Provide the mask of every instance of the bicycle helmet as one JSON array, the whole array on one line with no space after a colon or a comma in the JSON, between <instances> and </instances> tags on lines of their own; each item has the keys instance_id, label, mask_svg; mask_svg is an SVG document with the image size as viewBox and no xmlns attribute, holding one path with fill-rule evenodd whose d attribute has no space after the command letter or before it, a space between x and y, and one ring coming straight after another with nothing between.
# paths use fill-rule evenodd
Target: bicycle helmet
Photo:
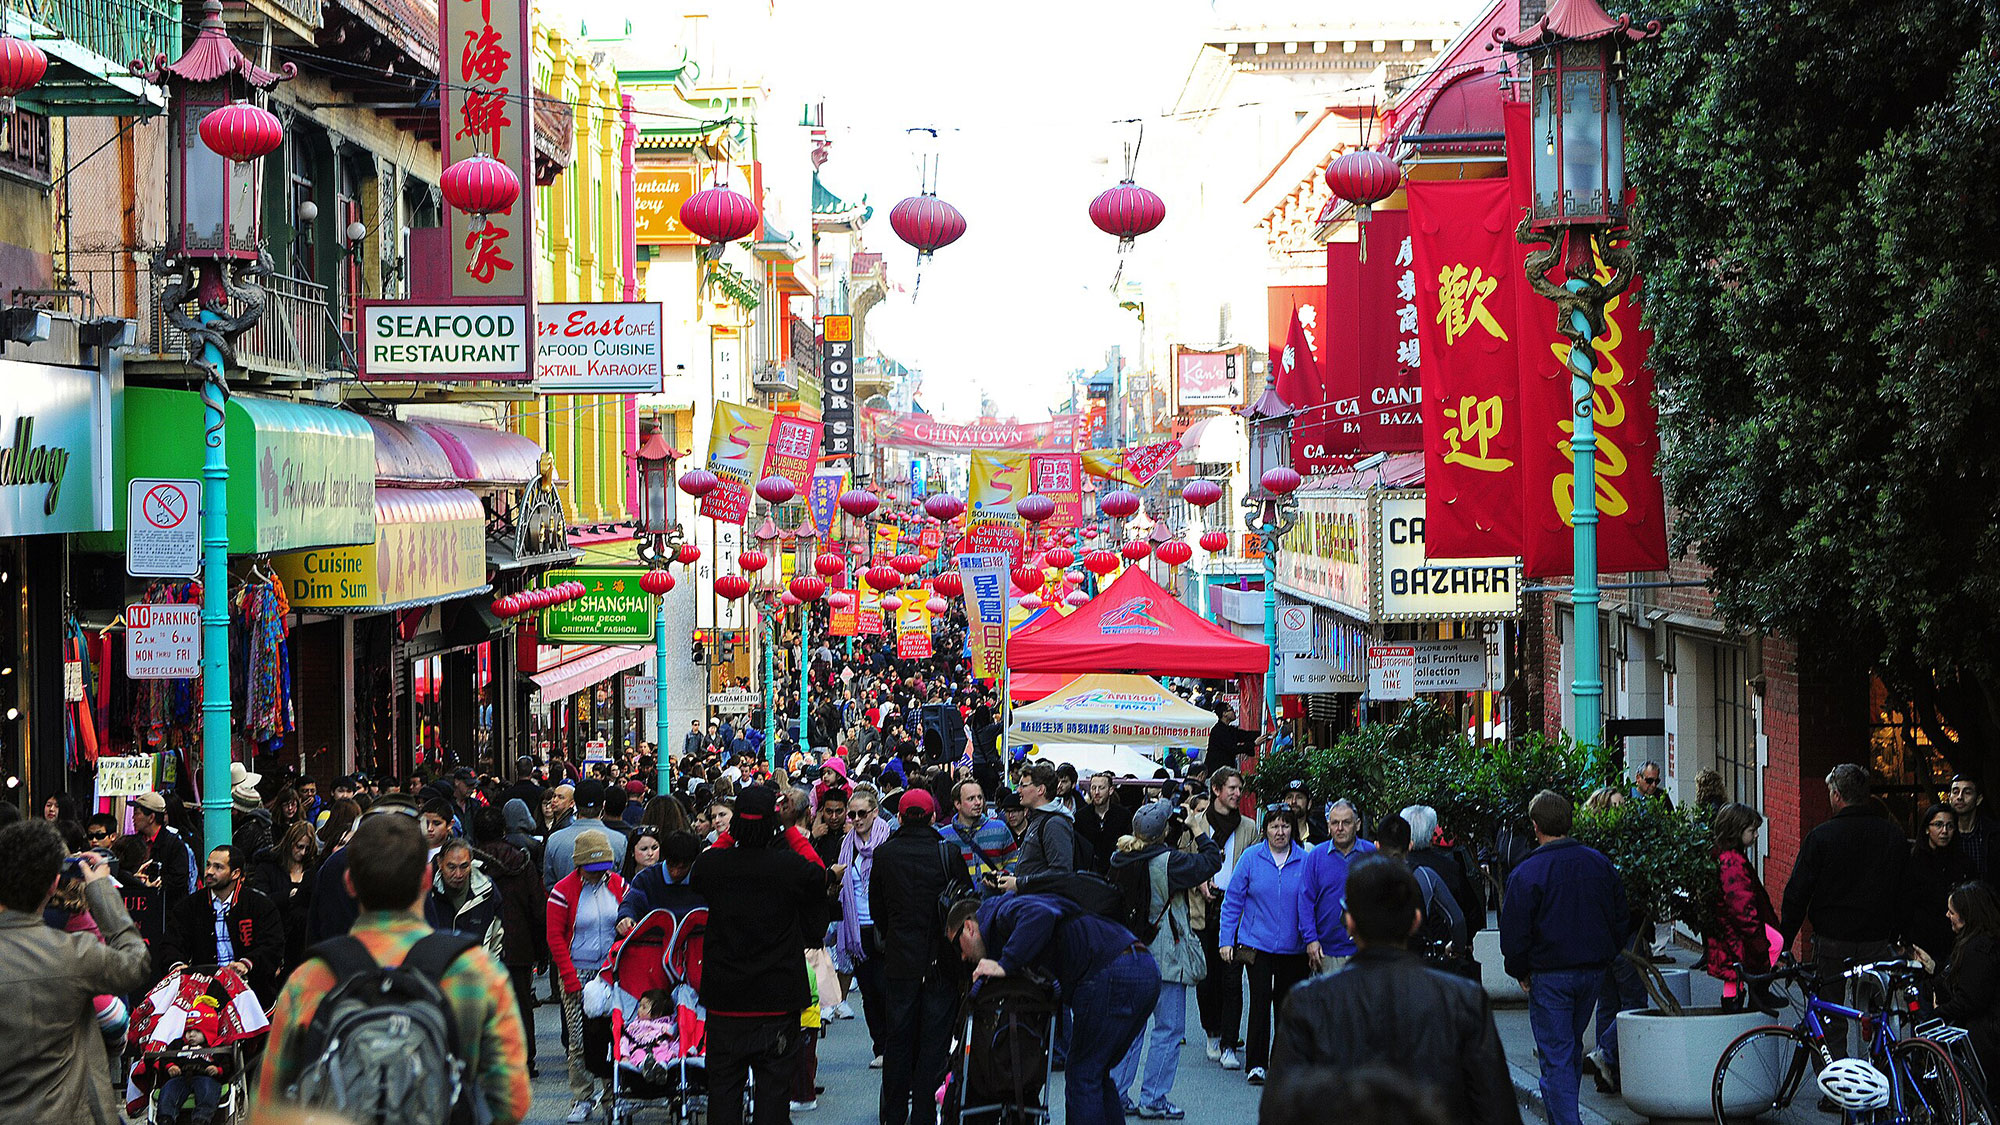
<instances>
[{"instance_id":1,"label":"bicycle helmet","mask_svg":"<svg viewBox=\"0 0 2000 1125\"><path fill-rule=\"evenodd\" d=\"M1848 1058L1833 1061L1818 1073L1817 1083L1821 1092L1843 1109L1849 1111L1864 1111L1882 1108L1888 1104L1890 1096L1888 1081L1878 1069L1865 1060Z\"/></svg>"}]
</instances>

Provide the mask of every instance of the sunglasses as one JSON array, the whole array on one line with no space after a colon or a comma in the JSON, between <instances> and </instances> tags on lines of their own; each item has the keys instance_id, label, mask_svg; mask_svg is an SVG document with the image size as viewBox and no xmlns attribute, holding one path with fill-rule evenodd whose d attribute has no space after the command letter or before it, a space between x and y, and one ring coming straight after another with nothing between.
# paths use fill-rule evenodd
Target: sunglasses
<instances>
[{"instance_id":1,"label":"sunglasses","mask_svg":"<svg viewBox=\"0 0 2000 1125\"><path fill-rule=\"evenodd\" d=\"M108 838L114 834L111 831L102 829L92 829L87 832L88 839L101 839Z\"/></svg>"},{"instance_id":2,"label":"sunglasses","mask_svg":"<svg viewBox=\"0 0 2000 1125\"><path fill-rule=\"evenodd\" d=\"M873 817L875 815L873 810L854 810L847 814L848 820L857 821Z\"/></svg>"}]
</instances>

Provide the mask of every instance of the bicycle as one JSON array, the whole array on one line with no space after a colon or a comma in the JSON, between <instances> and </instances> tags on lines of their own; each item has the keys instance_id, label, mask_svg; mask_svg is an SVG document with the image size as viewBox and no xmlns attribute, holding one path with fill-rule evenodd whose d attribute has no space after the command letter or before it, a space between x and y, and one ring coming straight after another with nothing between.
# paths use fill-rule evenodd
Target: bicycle
<instances>
[{"instance_id":1,"label":"bicycle","mask_svg":"<svg viewBox=\"0 0 2000 1125\"><path fill-rule=\"evenodd\" d=\"M1889 1001L1898 989L1914 984L1920 969L1908 961L1885 961L1850 968L1842 976L1874 985L1882 992L1883 1010L1866 1011L1820 999L1807 989L1805 1010L1796 1025L1770 1024L1741 1033L1722 1053L1713 1075L1712 1104L1716 1125L1753 1121L1765 1114L1784 1114L1802 1092L1816 1098L1820 1090L1819 1073L1836 1061L1827 1039L1827 1019L1857 1020L1868 1046L1867 1060L1886 1081L1887 1102L1868 1109L1842 1109L1840 1120L1847 1125L1967 1125L1970 1099L1948 1050L1933 1040L1916 1036L1898 1037L1896 1025L1901 1015ZM1790 965L1759 976L1739 973L1745 988L1809 976L1812 966Z\"/></svg>"}]
</instances>

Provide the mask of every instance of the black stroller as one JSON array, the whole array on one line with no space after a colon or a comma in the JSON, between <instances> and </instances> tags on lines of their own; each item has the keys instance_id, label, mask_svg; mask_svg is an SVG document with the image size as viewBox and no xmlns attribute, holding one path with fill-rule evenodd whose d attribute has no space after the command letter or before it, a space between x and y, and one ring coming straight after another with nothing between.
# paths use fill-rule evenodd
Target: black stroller
<instances>
[{"instance_id":1,"label":"black stroller","mask_svg":"<svg viewBox=\"0 0 2000 1125\"><path fill-rule=\"evenodd\" d=\"M980 981L966 999L946 1097L947 1120L966 1122L986 1120L998 1125L1022 1125L1030 1121L1051 1122L1049 1096L1057 1020L1061 1005L1054 983L1024 972Z\"/></svg>"}]
</instances>

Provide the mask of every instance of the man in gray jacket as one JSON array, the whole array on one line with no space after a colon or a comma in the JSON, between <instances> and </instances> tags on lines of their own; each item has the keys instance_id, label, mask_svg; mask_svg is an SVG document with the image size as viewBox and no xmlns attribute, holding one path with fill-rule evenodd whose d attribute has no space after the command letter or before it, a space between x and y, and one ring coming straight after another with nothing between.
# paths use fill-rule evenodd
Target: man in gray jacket
<instances>
[{"instance_id":1,"label":"man in gray jacket","mask_svg":"<svg viewBox=\"0 0 2000 1125\"><path fill-rule=\"evenodd\" d=\"M998 884L1003 891L1013 891L1025 880L1030 891L1037 876L1074 874L1083 865L1078 862L1078 837L1073 813L1067 805L1056 799L1058 773L1055 767L1045 762L1037 762L1019 787L1022 801L1030 813L1020 841L1019 858L1011 872L998 878Z\"/></svg>"},{"instance_id":2,"label":"man in gray jacket","mask_svg":"<svg viewBox=\"0 0 2000 1125\"><path fill-rule=\"evenodd\" d=\"M1150 1052L1136 1103L1127 1093L1139 1068L1142 1037L1136 1040L1111 1072L1111 1082L1138 1118L1149 1120L1181 1120L1186 1114L1168 1099L1175 1081L1185 1024L1187 988L1205 979L1206 959L1202 943L1189 921L1190 893L1214 877L1221 865L1221 850L1210 834L1194 837L1174 802L1163 798L1154 800L1134 814L1132 834L1120 839L1109 862L1110 879L1126 891L1127 903L1146 903L1136 936L1147 941L1163 980L1151 1019ZM1143 896L1132 891L1143 884Z\"/></svg>"},{"instance_id":3,"label":"man in gray jacket","mask_svg":"<svg viewBox=\"0 0 2000 1125\"><path fill-rule=\"evenodd\" d=\"M0 1042L9 1046L0 1056L0 1122L86 1122L114 1125L122 1120L120 1101L113 1092L103 1038L94 1016L93 997L103 994L124 995L141 988L148 979L150 957L101 856L88 852L77 860L85 901L103 939L88 933L66 933L44 925L42 912L62 873L66 848L51 823L37 819L17 822L0 830L0 991L34 1001L0 1006Z\"/></svg>"}]
</instances>

